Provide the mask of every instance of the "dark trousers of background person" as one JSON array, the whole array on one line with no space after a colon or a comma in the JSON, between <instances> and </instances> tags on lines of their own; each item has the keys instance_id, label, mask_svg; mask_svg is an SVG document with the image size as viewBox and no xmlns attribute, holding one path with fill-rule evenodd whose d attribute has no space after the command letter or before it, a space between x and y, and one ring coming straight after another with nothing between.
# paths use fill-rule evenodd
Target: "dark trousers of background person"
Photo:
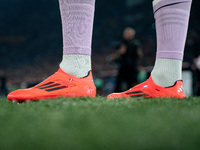
<instances>
[{"instance_id":1,"label":"dark trousers of background person","mask_svg":"<svg viewBox=\"0 0 200 150\"><path fill-rule=\"evenodd\" d=\"M137 69L128 67L121 67L119 70L118 77L117 75L116 82L116 86L114 92L119 92L130 89L131 88L135 85L137 84L137 77L138 73ZM124 82L126 83L127 87L127 89L122 89L122 86Z\"/></svg>"},{"instance_id":2,"label":"dark trousers of background person","mask_svg":"<svg viewBox=\"0 0 200 150\"><path fill-rule=\"evenodd\" d=\"M200 70L196 70L194 80L194 95L196 96L200 96Z\"/></svg>"},{"instance_id":3,"label":"dark trousers of background person","mask_svg":"<svg viewBox=\"0 0 200 150\"><path fill-rule=\"evenodd\" d=\"M6 84L6 77L1 77L0 84L1 82L0 87L0 96L7 96L8 94L8 90Z\"/></svg>"}]
</instances>

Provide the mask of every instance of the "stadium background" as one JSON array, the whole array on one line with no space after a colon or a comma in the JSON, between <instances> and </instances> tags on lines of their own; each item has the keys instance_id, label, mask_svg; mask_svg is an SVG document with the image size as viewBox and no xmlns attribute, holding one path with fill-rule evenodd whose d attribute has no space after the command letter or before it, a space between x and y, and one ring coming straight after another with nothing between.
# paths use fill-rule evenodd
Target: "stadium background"
<instances>
[{"instance_id":1,"label":"stadium background","mask_svg":"<svg viewBox=\"0 0 200 150\"><path fill-rule=\"evenodd\" d=\"M190 97L183 100L175 99L124 99L108 100L104 97L88 98L64 98L45 101L22 103L12 103L0 96L0 120L1 124L0 133L0 149L13 150L18 150L29 149L27 150L44 149L52 150L59 149L65 149L92 150L96 149L115 150L131 150L135 149L139 150L150 149L177 150L200 149L199 139L200 135L200 102L199 97ZM24 82L32 83L37 82L53 73L58 67L62 54L62 37L60 17L57 0L0 0L0 77L5 74L8 78L8 84L20 84ZM136 28L137 32L137 38L141 40L145 54L144 66L153 66L156 46L155 41L156 40L151 2L151 0L97 0L94 32L93 45L93 68L96 77L100 77L108 71L113 69L114 67L106 63L105 56L113 51L116 41L120 40L123 28L127 26L132 26ZM199 26L200 20L199 8L200 4L200 0L193 0L193 4L186 53L187 59L191 60L193 54L197 55L200 43L199 36L200 30Z\"/></svg>"},{"instance_id":2,"label":"stadium background","mask_svg":"<svg viewBox=\"0 0 200 150\"><path fill-rule=\"evenodd\" d=\"M0 3L0 76L6 75L9 84L20 84L24 82L32 84L36 83L47 77L58 69L58 66L62 58L62 34L61 21L59 9L58 0L1 0ZM145 66L152 66L154 63L156 48L156 38L155 27L152 8L152 4L150 0L96 0L96 5L93 40L92 51L93 70L95 77L113 76L116 72L116 67L110 64L106 60L106 56L114 51L115 44L121 39L122 32L125 27L130 26L135 28L137 32L137 38L141 41L144 52L145 58L142 63ZM185 56L186 56L185 60L192 62L193 56L198 55L200 47L200 30L199 26L200 22L200 1L196 0L193 0L193 5L191 15L188 38L189 44L186 49Z\"/></svg>"}]
</instances>

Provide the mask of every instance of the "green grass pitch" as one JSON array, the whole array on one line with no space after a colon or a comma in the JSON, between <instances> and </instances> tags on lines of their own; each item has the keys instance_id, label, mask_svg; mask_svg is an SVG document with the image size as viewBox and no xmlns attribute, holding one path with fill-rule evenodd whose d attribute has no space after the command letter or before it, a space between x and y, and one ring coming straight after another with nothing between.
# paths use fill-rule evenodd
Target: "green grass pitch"
<instances>
[{"instance_id":1,"label":"green grass pitch","mask_svg":"<svg viewBox=\"0 0 200 150\"><path fill-rule=\"evenodd\" d=\"M179 150L200 149L200 98L196 97L191 98L187 98L183 100L171 99L126 99L108 100L105 98L98 97L94 98L65 98L28 103L22 103L20 104L7 101L6 98L0 98L0 149L3 150L36 150L59 150L63 149L68 150L141 150L160 150L164 149L169 150L174 149Z\"/></svg>"}]
</instances>

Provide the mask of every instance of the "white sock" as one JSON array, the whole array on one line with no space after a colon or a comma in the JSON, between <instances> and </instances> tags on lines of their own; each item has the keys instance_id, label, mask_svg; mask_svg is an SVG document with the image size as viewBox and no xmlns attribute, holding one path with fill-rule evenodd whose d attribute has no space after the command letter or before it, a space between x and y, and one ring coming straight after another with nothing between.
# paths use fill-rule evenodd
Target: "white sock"
<instances>
[{"instance_id":1,"label":"white sock","mask_svg":"<svg viewBox=\"0 0 200 150\"><path fill-rule=\"evenodd\" d=\"M91 56L89 55L72 54L71 54L67 54L69 55L63 55L63 59L60 65L60 68L65 72L71 75L81 78L87 76L89 71L91 70Z\"/></svg>"},{"instance_id":2,"label":"white sock","mask_svg":"<svg viewBox=\"0 0 200 150\"><path fill-rule=\"evenodd\" d=\"M153 3L153 5L155 5L159 2L163 0L154 0Z\"/></svg>"},{"instance_id":3,"label":"white sock","mask_svg":"<svg viewBox=\"0 0 200 150\"><path fill-rule=\"evenodd\" d=\"M177 80L181 80L182 78L182 62L181 60L171 59L161 58L157 58L155 64L154 68L151 74L152 78L155 83L156 84L163 87L168 87L174 85Z\"/></svg>"}]
</instances>

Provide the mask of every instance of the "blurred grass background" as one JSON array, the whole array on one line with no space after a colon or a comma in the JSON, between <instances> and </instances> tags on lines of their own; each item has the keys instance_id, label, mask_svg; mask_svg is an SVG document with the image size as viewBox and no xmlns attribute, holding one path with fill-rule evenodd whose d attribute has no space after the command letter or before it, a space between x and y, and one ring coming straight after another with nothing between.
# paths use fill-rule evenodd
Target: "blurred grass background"
<instances>
[{"instance_id":1,"label":"blurred grass background","mask_svg":"<svg viewBox=\"0 0 200 150\"><path fill-rule=\"evenodd\" d=\"M0 149L12 150L15 149L57 149L98 150L102 149L107 150L113 150L154 149L167 149L182 149L200 149L200 98L187 98L183 100L171 99L129 99L107 100L106 98L99 97L95 98L64 98L51 100L47 101L45 100L37 102L27 103L12 103L1 97L0 106L0 121L1 125L0 134Z\"/></svg>"}]
</instances>

